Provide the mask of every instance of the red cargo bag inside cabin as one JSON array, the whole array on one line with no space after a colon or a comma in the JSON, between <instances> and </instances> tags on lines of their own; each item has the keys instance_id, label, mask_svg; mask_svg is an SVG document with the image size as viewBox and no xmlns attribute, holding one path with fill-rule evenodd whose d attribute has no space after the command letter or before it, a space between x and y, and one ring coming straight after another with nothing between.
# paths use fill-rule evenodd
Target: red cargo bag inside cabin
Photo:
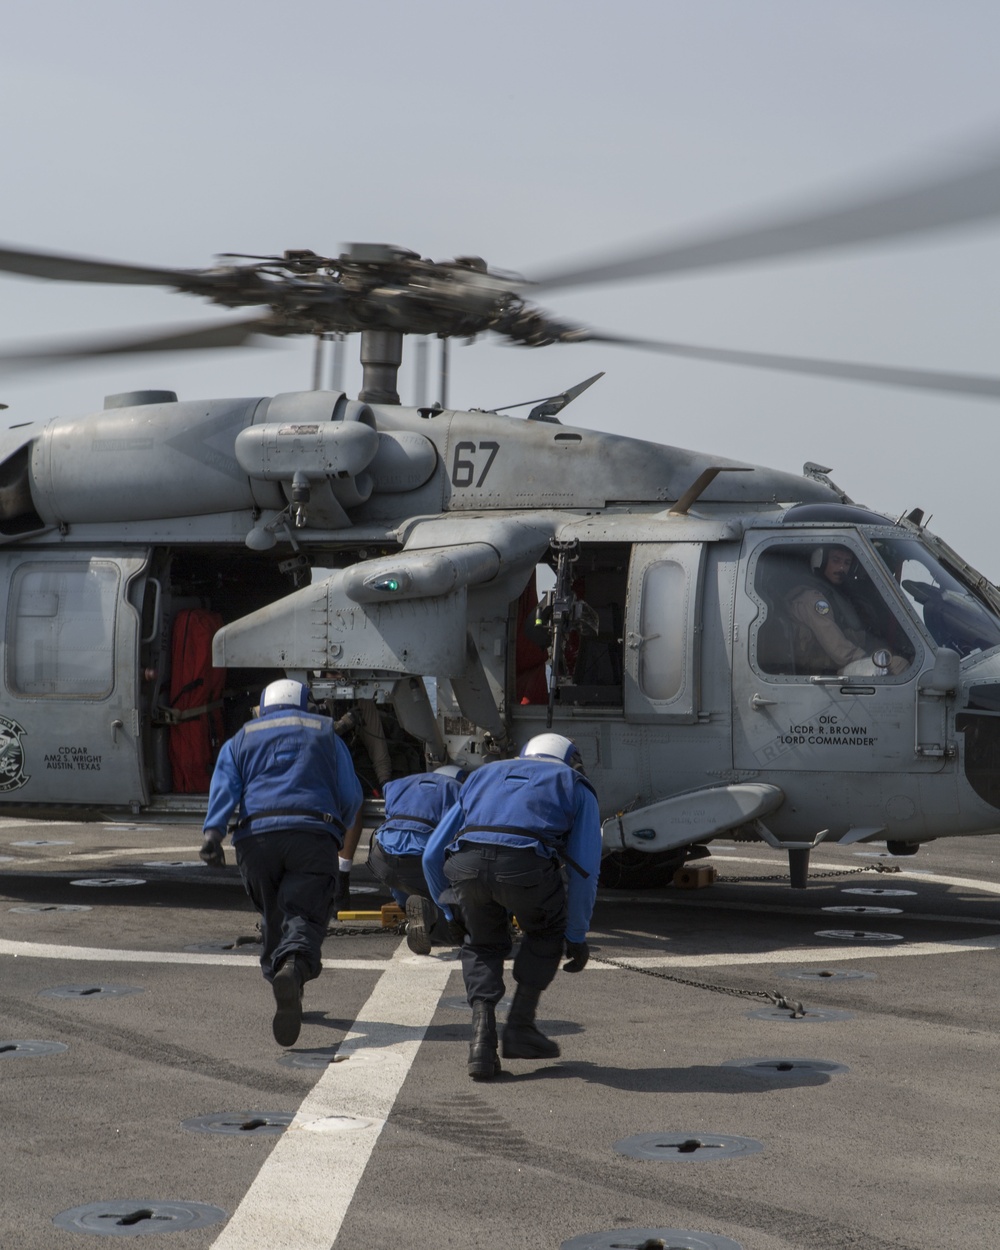
<instances>
[{"instance_id":1,"label":"red cargo bag inside cabin","mask_svg":"<svg viewBox=\"0 0 1000 1250\"><path fill-rule=\"evenodd\" d=\"M221 705L227 670L212 666L212 639L224 623L221 614L204 609L183 609L176 614L172 631L170 703L176 722L170 725L169 752L174 791L182 793L208 793L213 767L223 734Z\"/></svg>"}]
</instances>

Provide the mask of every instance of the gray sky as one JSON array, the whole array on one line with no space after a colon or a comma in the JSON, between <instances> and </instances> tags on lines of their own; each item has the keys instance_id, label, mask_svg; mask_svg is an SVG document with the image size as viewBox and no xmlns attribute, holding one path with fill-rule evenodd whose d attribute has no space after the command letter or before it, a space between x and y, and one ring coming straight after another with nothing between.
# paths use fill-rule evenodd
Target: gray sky
<instances>
[{"instance_id":1,"label":"gray sky","mask_svg":"<svg viewBox=\"0 0 1000 1250\"><path fill-rule=\"evenodd\" d=\"M0 241L9 245L167 266L204 267L220 251L271 253L298 246L333 255L349 240L396 242L437 259L472 253L529 276L553 263L765 216L1000 145L1000 6L993 0L616 0L508 0L502 5L460 0L168 0L39 0L9 9L0 54ZM452 347L452 405L489 407L556 393L603 368L607 376L568 410L565 420L792 470L818 460L856 500L894 515L918 505L934 515L930 525L993 580L1000 580L992 514L999 433L997 403L839 383L663 358L597 345L525 350L486 341ZM1000 374L1000 222L963 233L699 275L555 293L541 301L553 311L610 331L721 347ZM10 422L96 411L107 393L147 386L175 388L182 398L270 394L311 385L311 346L305 341L260 350L100 363L0 378ZM226 315L194 299L153 289L89 286L0 278L0 346L120 329L215 320ZM404 369L401 398L412 401L412 381ZM352 349L348 390L360 383Z\"/></svg>"}]
</instances>

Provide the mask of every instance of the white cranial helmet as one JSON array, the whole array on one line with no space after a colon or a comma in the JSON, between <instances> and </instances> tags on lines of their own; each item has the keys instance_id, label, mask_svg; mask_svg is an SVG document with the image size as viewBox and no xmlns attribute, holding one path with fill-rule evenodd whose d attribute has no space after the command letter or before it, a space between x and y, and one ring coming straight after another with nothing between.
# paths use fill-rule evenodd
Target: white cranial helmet
<instances>
[{"instance_id":1,"label":"white cranial helmet","mask_svg":"<svg viewBox=\"0 0 1000 1250\"><path fill-rule=\"evenodd\" d=\"M810 567L814 573L823 573L830 554L835 551L844 552L851 556L853 567L854 555L852 549L842 544L833 544L815 548L810 554Z\"/></svg>"},{"instance_id":2,"label":"white cranial helmet","mask_svg":"<svg viewBox=\"0 0 1000 1250\"><path fill-rule=\"evenodd\" d=\"M308 707L309 692L307 687L300 682L288 679L282 679L270 683L264 690L261 697L260 708L261 714L280 708L293 708L305 711Z\"/></svg>"},{"instance_id":3,"label":"white cranial helmet","mask_svg":"<svg viewBox=\"0 0 1000 1250\"><path fill-rule=\"evenodd\" d=\"M579 772L583 771L582 757L576 745L566 737L553 733L544 733L534 737L527 742L520 752L520 758L540 758L565 763Z\"/></svg>"},{"instance_id":4,"label":"white cranial helmet","mask_svg":"<svg viewBox=\"0 0 1000 1250\"><path fill-rule=\"evenodd\" d=\"M454 764L449 764L438 767L433 770L435 774L452 778L461 783L465 781L468 775L466 770Z\"/></svg>"}]
</instances>

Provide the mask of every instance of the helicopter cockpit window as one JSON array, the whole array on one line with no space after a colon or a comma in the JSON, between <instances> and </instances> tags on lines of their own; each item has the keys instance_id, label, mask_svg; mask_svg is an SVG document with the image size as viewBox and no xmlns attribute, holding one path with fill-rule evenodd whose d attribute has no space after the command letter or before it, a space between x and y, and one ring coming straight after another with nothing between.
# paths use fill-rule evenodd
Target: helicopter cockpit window
<instances>
[{"instance_id":1,"label":"helicopter cockpit window","mask_svg":"<svg viewBox=\"0 0 1000 1250\"><path fill-rule=\"evenodd\" d=\"M994 612L956 573L951 571L916 539L876 539L873 544L911 604L916 614L938 646L952 648L962 657L1000 645L1000 621Z\"/></svg>"},{"instance_id":2,"label":"helicopter cockpit window","mask_svg":"<svg viewBox=\"0 0 1000 1250\"><path fill-rule=\"evenodd\" d=\"M914 659L914 647L893 610L851 547L841 544L772 546L759 555L754 574L754 590L765 606L756 623L753 639L757 667L764 673L805 677L831 675L873 678L897 677L905 673Z\"/></svg>"},{"instance_id":3,"label":"helicopter cockpit window","mask_svg":"<svg viewBox=\"0 0 1000 1250\"><path fill-rule=\"evenodd\" d=\"M114 686L114 643L119 574L116 565L94 560L26 565L16 570L11 583L6 659L8 688L15 694L34 697L56 696L60 697L101 698L110 694Z\"/></svg>"}]
</instances>

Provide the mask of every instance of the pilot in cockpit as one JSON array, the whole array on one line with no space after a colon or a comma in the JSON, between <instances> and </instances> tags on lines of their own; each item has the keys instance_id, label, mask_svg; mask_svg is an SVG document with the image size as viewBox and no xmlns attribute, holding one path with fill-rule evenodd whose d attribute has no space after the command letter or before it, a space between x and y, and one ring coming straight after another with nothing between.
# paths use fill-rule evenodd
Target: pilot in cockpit
<instances>
[{"instance_id":1,"label":"pilot in cockpit","mask_svg":"<svg viewBox=\"0 0 1000 1250\"><path fill-rule=\"evenodd\" d=\"M893 654L886 642L871 632L849 589L854 560L854 553L843 545L828 545L814 549L810 558L811 577L807 573L788 595L786 601L793 628L793 641L796 672L817 674L832 673L850 677L898 675L905 671L910 661L901 655Z\"/></svg>"}]
</instances>

